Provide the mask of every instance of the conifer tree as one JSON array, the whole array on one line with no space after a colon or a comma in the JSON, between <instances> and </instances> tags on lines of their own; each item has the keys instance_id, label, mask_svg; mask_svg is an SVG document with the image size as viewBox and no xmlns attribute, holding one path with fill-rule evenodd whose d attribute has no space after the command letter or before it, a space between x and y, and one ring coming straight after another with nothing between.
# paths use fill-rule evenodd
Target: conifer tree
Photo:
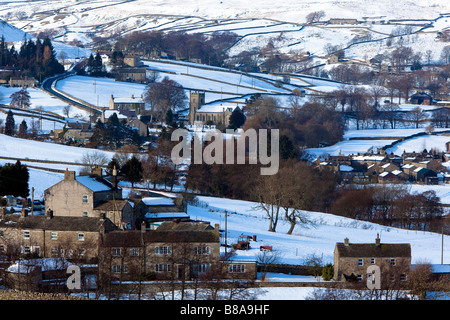
<instances>
[{"instance_id":1,"label":"conifer tree","mask_svg":"<svg viewBox=\"0 0 450 320\"><path fill-rule=\"evenodd\" d=\"M11 110L9 110L9 111L6 118L4 132L5 134L10 136L14 135L15 131L15 123L14 116Z\"/></svg>"}]
</instances>

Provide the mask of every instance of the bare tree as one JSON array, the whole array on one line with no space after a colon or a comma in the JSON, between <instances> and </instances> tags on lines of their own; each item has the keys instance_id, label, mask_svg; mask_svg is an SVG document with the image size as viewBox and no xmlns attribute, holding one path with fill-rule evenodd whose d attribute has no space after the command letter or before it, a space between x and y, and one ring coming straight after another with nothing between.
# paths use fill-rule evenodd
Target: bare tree
<instances>
[{"instance_id":1,"label":"bare tree","mask_svg":"<svg viewBox=\"0 0 450 320\"><path fill-rule=\"evenodd\" d=\"M306 22L309 23L317 22L325 16L325 12L321 10L322 11L316 11L309 13L306 17Z\"/></svg>"}]
</instances>

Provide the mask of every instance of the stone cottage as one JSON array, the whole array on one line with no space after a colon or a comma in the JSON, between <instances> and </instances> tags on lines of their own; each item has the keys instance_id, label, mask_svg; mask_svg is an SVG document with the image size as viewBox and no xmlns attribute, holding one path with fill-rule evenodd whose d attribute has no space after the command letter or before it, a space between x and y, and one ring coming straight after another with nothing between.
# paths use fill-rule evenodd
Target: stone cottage
<instances>
[{"instance_id":1,"label":"stone cottage","mask_svg":"<svg viewBox=\"0 0 450 320\"><path fill-rule=\"evenodd\" d=\"M382 275L389 276L390 280L406 281L411 265L411 245L406 243L400 244L382 243L378 235L374 243L351 243L347 237L343 243L336 243L334 254L334 280L339 281L349 281L353 280L360 281L366 281L368 273L367 268L374 265L379 267Z\"/></svg>"}]
</instances>

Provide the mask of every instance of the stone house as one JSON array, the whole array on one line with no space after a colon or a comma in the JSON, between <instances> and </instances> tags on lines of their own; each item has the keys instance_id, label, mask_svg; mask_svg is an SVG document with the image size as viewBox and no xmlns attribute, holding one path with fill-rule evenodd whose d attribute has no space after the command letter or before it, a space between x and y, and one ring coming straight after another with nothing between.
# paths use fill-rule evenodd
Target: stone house
<instances>
[{"instance_id":1,"label":"stone house","mask_svg":"<svg viewBox=\"0 0 450 320\"><path fill-rule=\"evenodd\" d=\"M131 68L122 68L118 70L115 76L115 80L118 81L122 81L140 83L145 83L147 82L146 69L144 68L133 68L129 67Z\"/></svg>"},{"instance_id":2,"label":"stone house","mask_svg":"<svg viewBox=\"0 0 450 320\"><path fill-rule=\"evenodd\" d=\"M149 132L148 127L148 125L139 119L137 118L130 118L132 119L128 119L127 124L130 126L134 128L138 131L139 136L143 137L147 137Z\"/></svg>"},{"instance_id":3,"label":"stone house","mask_svg":"<svg viewBox=\"0 0 450 320\"><path fill-rule=\"evenodd\" d=\"M374 243L350 243L347 237L343 243L336 243L334 254L334 280L339 281L350 281L353 279L359 281L366 281L368 275L367 271L368 267L374 265L379 267L382 276L389 276L389 279L399 281L406 281L411 265L411 248L410 244L388 244L382 243L378 235Z\"/></svg>"},{"instance_id":4,"label":"stone house","mask_svg":"<svg viewBox=\"0 0 450 320\"><path fill-rule=\"evenodd\" d=\"M95 168L98 174L93 174L82 176L76 176L74 171L65 171L63 180L45 190L44 192L45 208L45 212L52 211L54 216L84 217L102 218L104 214L112 211L105 209L113 207L121 210L117 211L119 217L115 220L117 226L123 227L125 223L131 223L129 207L125 204L117 202L122 199L122 192L121 188L117 187L115 182L111 183L102 176L100 168Z\"/></svg>"},{"instance_id":5,"label":"stone house","mask_svg":"<svg viewBox=\"0 0 450 320\"><path fill-rule=\"evenodd\" d=\"M0 250L1 254L13 257L19 254L33 258L50 258L54 257L63 258L91 263L96 261L98 256L98 243L103 233L112 231L118 229L107 219L103 219L84 217L53 216L50 211L45 215L28 215L24 210L20 215L14 214L3 215L0 224Z\"/></svg>"},{"instance_id":6,"label":"stone house","mask_svg":"<svg viewBox=\"0 0 450 320\"><path fill-rule=\"evenodd\" d=\"M120 111L129 110L135 111L136 115L142 114L144 112L145 108L145 103L141 95L139 98L132 95L128 98L129 97L122 98L118 98L111 95L109 103L109 110L116 110Z\"/></svg>"},{"instance_id":7,"label":"stone house","mask_svg":"<svg viewBox=\"0 0 450 320\"><path fill-rule=\"evenodd\" d=\"M129 66L131 67L135 67L140 65L140 60L138 56L134 55L125 55L125 57L123 59L124 64Z\"/></svg>"},{"instance_id":8,"label":"stone house","mask_svg":"<svg viewBox=\"0 0 450 320\"><path fill-rule=\"evenodd\" d=\"M148 230L143 226L140 231L114 232L107 233L101 242L100 249L99 274L110 278L124 281L135 280L143 274L154 279L168 279L189 280L196 277L221 264L220 257L220 243L218 226L213 227L209 224L188 222L165 222L155 230ZM256 264L228 261L224 265L227 270L228 277L238 274L242 278L256 278Z\"/></svg>"},{"instance_id":9,"label":"stone house","mask_svg":"<svg viewBox=\"0 0 450 320\"><path fill-rule=\"evenodd\" d=\"M427 93L423 92L415 92L410 98L410 102L413 104L425 105L429 105L433 104L433 99L431 95Z\"/></svg>"},{"instance_id":10,"label":"stone house","mask_svg":"<svg viewBox=\"0 0 450 320\"><path fill-rule=\"evenodd\" d=\"M130 229L135 228L136 223L140 224L139 218L136 222L137 216L136 218L133 205L130 201L126 200L116 199L118 200L111 200L102 203L95 207L94 207L93 211L95 216L102 217L109 219L114 224L121 229Z\"/></svg>"},{"instance_id":11,"label":"stone house","mask_svg":"<svg viewBox=\"0 0 450 320\"><path fill-rule=\"evenodd\" d=\"M90 123L81 123L78 122L74 123L67 123L63 129L55 129L54 133L57 137L66 141L78 142L83 143L87 143L93 134L93 130Z\"/></svg>"},{"instance_id":12,"label":"stone house","mask_svg":"<svg viewBox=\"0 0 450 320\"><path fill-rule=\"evenodd\" d=\"M33 77L11 77L9 81L9 86L12 87L29 87L33 88L36 86L37 82L35 78Z\"/></svg>"},{"instance_id":13,"label":"stone house","mask_svg":"<svg viewBox=\"0 0 450 320\"><path fill-rule=\"evenodd\" d=\"M378 182L381 183L403 183L408 180L409 176L407 174L400 170L395 170L393 171L385 171L379 174L378 177Z\"/></svg>"}]
</instances>

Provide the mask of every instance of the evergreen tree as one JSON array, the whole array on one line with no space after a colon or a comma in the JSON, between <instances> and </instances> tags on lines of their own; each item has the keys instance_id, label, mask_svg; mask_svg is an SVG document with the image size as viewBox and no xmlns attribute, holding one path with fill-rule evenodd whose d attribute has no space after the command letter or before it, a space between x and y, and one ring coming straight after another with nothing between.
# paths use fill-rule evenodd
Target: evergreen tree
<instances>
[{"instance_id":1,"label":"evergreen tree","mask_svg":"<svg viewBox=\"0 0 450 320\"><path fill-rule=\"evenodd\" d=\"M142 179L142 175L143 169L142 165L140 161L137 157L133 155L123 166L121 170L121 173L127 181L131 182L132 188L136 182L140 182Z\"/></svg>"},{"instance_id":2,"label":"evergreen tree","mask_svg":"<svg viewBox=\"0 0 450 320\"><path fill-rule=\"evenodd\" d=\"M0 195L11 195L15 196L28 197L29 193L29 188L28 184L29 178L29 173L27 167L21 164L19 160L14 164L7 164L0 168Z\"/></svg>"},{"instance_id":3,"label":"evergreen tree","mask_svg":"<svg viewBox=\"0 0 450 320\"><path fill-rule=\"evenodd\" d=\"M235 130L238 128L239 128L245 123L246 119L245 115L243 113L240 108L235 108L235 109L230 116L229 120L229 124L228 128Z\"/></svg>"},{"instance_id":4,"label":"evergreen tree","mask_svg":"<svg viewBox=\"0 0 450 320\"><path fill-rule=\"evenodd\" d=\"M5 134L10 136L14 135L15 131L15 123L14 116L11 110L9 110L9 111L6 118L4 132Z\"/></svg>"},{"instance_id":5,"label":"evergreen tree","mask_svg":"<svg viewBox=\"0 0 450 320\"><path fill-rule=\"evenodd\" d=\"M287 135L281 135L280 137L279 144L279 148L280 158L285 160L291 158L295 158L296 154L294 145Z\"/></svg>"}]
</instances>

